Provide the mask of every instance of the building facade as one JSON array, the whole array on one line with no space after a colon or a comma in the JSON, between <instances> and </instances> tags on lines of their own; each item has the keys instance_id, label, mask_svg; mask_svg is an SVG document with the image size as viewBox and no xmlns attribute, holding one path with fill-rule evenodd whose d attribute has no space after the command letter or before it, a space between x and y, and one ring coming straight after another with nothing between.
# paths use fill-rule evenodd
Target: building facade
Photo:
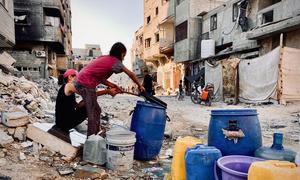
<instances>
[{"instance_id":1,"label":"building facade","mask_svg":"<svg viewBox=\"0 0 300 180\"><path fill-rule=\"evenodd\" d=\"M85 66L92 60L97 58L98 57L102 55L102 51L101 50L100 45L94 44L87 44L86 43L85 48L73 48L73 58L72 64L75 69L79 71Z\"/></svg>"},{"instance_id":2,"label":"building facade","mask_svg":"<svg viewBox=\"0 0 300 180\"><path fill-rule=\"evenodd\" d=\"M0 0L0 48L11 48L15 43L15 39L14 20L14 12L13 1L9 0Z\"/></svg>"},{"instance_id":3,"label":"building facade","mask_svg":"<svg viewBox=\"0 0 300 180\"><path fill-rule=\"evenodd\" d=\"M15 24L16 44L12 50L11 54L17 61L15 65L21 74L33 79L46 78L49 76L57 76L65 71L70 65L72 53L71 9L70 4L70 0L30 0L26 1L18 0L14 0L14 14Z\"/></svg>"},{"instance_id":4,"label":"building facade","mask_svg":"<svg viewBox=\"0 0 300 180\"><path fill-rule=\"evenodd\" d=\"M174 25L175 16L174 11L174 0L162 0L158 1L154 0L144 0L144 25L137 32L136 30L132 51L132 56L133 66L137 73L143 74L143 69L147 68L153 74L158 86L161 86L163 89L172 91L179 87L178 86L179 81L182 77L181 72L181 65L174 63L174 38L175 40ZM143 60L146 63L142 63Z\"/></svg>"}]
</instances>

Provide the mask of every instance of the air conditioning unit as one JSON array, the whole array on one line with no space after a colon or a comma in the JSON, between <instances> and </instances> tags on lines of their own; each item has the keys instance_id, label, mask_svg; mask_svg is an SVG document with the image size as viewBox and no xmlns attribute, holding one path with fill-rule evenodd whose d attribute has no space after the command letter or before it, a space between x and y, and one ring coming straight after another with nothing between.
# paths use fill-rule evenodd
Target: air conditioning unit
<instances>
[{"instance_id":1,"label":"air conditioning unit","mask_svg":"<svg viewBox=\"0 0 300 180\"><path fill-rule=\"evenodd\" d=\"M44 51L36 51L36 57L46 57L46 52Z\"/></svg>"}]
</instances>

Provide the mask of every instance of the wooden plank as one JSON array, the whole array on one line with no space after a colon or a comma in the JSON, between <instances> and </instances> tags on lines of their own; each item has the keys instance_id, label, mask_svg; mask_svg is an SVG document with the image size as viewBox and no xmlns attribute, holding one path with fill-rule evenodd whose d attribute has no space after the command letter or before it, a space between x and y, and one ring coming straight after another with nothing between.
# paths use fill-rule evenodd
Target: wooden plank
<instances>
[{"instance_id":1,"label":"wooden plank","mask_svg":"<svg viewBox=\"0 0 300 180\"><path fill-rule=\"evenodd\" d=\"M45 146L51 150L58 152L70 159L71 159L75 158L79 150L79 148L77 147L75 147L68 143L48 133L40 128L39 128L32 124L28 125L27 133L27 137L32 140Z\"/></svg>"}]
</instances>

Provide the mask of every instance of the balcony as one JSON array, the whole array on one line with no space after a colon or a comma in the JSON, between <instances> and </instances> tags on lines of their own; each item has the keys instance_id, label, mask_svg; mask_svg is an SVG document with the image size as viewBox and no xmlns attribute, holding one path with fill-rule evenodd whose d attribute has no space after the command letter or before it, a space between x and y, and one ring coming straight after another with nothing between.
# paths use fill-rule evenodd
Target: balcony
<instances>
[{"instance_id":1,"label":"balcony","mask_svg":"<svg viewBox=\"0 0 300 180\"><path fill-rule=\"evenodd\" d=\"M160 52L162 53L166 53L170 52L174 50L174 43L172 39L161 38L159 43L160 47Z\"/></svg>"}]
</instances>

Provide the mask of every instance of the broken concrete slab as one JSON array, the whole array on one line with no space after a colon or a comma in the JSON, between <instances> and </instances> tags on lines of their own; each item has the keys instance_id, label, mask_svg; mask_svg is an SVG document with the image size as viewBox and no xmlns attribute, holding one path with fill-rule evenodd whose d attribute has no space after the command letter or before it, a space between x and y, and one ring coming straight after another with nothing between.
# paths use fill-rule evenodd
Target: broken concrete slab
<instances>
[{"instance_id":1,"label":"broken concrete slab","mask_svg":"<svg viewBox=\"0 0 300 180\"><path fill-rule=\"evenodd\" d=\"M20 111L18 112L3 112L2 115L2 122L5 126L10 127L17 127L24 126L29 123L29 115L27 113Z\"/></svg>"},{"instance_id":2,"label":"broken concrete slab","mask_svg":"<svg viewBox=\"0 0 300 180\"><path fill-rule=\"evenodd\" d=\"M78 166L74 169L76 169L75 173L75 177L78 178L83 179L90 178L94 179L97 178L101 178L102 176L106 176L107 174L104 169L102 169L88 165L84 165L86 166Z\"/></svg>"},{"instance_id":3,"label":"broken concrete slab","mask_svg":"<svg viewBox=\"0 0 300 180\"><path fill-rule=\"evenodd\" d=\"M5 132L4 131L0 129L0 147L2 147L13 142L15 140Z\"/></svg>"},{"instance_id":4,"label":"broken concrete slab","mask_svg":"<svg viewBox=\"0 0 300 180\"><path fill-rule=\"evenodd\" d=\"M45 146L50 150L61 153L63 155L71 159L76 157L77 153L78 153L79 147L72 146L72 145L52 135L47 132L53 125L54 124L44 123L36 123L28 125L27 133L27 137L32 140Z\"/></svg>"},{"instance_id":5,"label":"broken concrete slab","mask_svg":"<svg viewBox=\"0 0 300 180\"><path fill-rule=\"evenodd\" d=\"M60 167L58 168L57 169L58 173L62 176L69 175L74 173L74 170L72 168L68 167Z\"/></svg>"},{"instance_id":6,"label":"broken concrete slab","mask_svg":"<svg viewBox=\"0 0 300 180\"><path fill-rule=\"evenodd\" d=\"M25 148L33 146L33 143L30 141L25 141L27 142L22 142L21 145L24 149Z\"/></svg>"},{"instance_id":7,"label":"broken concrete slab","mask_svg":"<svg viewBox=\"0 0 300 180\"><path fill-rule=\"evenodd\" d=\"M15 138L21 141L27 140L26 139L26 127L18 127L15 129L14 138Z\"/></svg>"},{"instance_id":8,"label":"broken concrete slab","mask_svg":"<svg viewBox=\"0 0 300 180\"><path fill-rule=\"evenodd\" d=\"M15 131L15 128L8 128L7 130L9 135L14 135Z\"/></svg>"},{"instance_id":9,"label":"broken concrete slab","mask_svg":"<svg viewBox=\"0 0 300 180\"><path fill-rule=\"evenodd\" d=\"M24 153L22 152L20 152L19 155L19 159L22 161L26 159L26 157Z\"/></svg>"},{"instance_id":10,"label":"broken concrete slab","mask_svg":"<svg viewBox=\"0 0 300 180\"><path fill-rule=\"evenodd\" d=\"M0 64L7 66L12 66L16 61L11 55L6 52L2 52L4 53L0 54Z\"/></svg>"}]
</instances>

